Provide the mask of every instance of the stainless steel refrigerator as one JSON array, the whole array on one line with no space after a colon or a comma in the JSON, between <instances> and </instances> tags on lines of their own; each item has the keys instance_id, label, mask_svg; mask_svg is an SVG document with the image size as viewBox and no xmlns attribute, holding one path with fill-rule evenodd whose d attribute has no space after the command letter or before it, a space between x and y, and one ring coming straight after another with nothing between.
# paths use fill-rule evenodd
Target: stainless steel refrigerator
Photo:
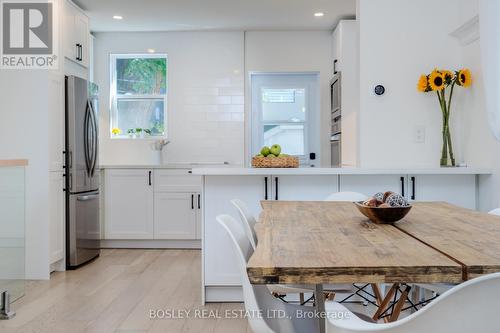
<instances>
[{"instance_id":1,"label":"stainless steel refrigerator","mask_svg":"<svg viewBox=\"0 0 500 333\"><path fill-rule=\"evenodd\" d=\"M99 207L100 203L99 194L99 177L100 173L98 159L98 86L84 79L74 76L67 76L65 81L66 93L66 130L65 134L66 144L65 154L66 158L65 168L66 184L66 266L71 269L79 266L100 255L100 228Z\"/></svg>"}]
</instances>

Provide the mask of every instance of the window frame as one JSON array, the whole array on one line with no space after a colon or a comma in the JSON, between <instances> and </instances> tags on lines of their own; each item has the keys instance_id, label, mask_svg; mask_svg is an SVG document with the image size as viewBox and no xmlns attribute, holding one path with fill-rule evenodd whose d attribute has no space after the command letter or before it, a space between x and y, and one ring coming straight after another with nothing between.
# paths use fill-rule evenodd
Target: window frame
<instances>
[{"instance_id":1,"label":"window frame","mask_svg":"<svg viewBox=\"0 0 500 333\"><path fill-rule=\"evenodd\" d=\"M118 114L118 109L117 105L119 100L148 100L152 101L157 100L163 100L163 109L164 131L164 135L149 135L135 139L151 140L168 139L168 135L169 131L168 127L170 122L168 120L168 106L167 106L169 86L169 68L168 55L165 53L129 53L125 54L110 54L110 105L109 134L111 139L130 139L130 136L125 131L128 129L122 129L123 132L119 135L113 135L112 130L114 127L114 121ZM156 59L158 58L166 60L166 76L165 80L166 88L165 94L141 94L121 95L117 94L117 82L116 63L118 59L137 59L135 58L148 59Z\"/></svg>"},{"instance_id":2,"label":"window frame","mask_svg":"<svg viewBox=\"0 0 500 333\"><path fill-rule=\"evenodd\" d=\"M320 163L319 155L320 147L319 139L320 132L319 128L320 126L319 119L321 111L320 92L320 73L315 71L307 72L255 72L251 71L248 76L249 80L250 104L250 113L248 129L250 134L250 143L248 151L249 162L254 155L259 154L260 150L264 143L264 125L304 125L304 155L295 155L299 160L301 165L306 165L310 163L309 157L310 152L316 152L316 162ZM306 88L305 101L307 108L304 120L296 122L290 121L273 121L263 120L260 97L262 96L261 91L256 91L255 88L288 89L299 89L304 87L294 83L286 82L288 77L299 78L305 76L305 86ZM262 77L267 77L271 83L259 83ZM260 112L255 112L257 106Z\"/></svg>"}]
</instances>

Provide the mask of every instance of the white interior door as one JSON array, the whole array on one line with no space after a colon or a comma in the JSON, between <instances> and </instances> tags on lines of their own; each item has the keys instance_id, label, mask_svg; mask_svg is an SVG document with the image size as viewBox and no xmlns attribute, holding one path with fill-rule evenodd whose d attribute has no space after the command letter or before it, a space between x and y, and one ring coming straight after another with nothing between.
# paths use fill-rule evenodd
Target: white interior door
<instances>
[{"instance_id":1,"label":"white interior door","mask_svg":"<svg viewBox=\"0 0 500 333\"><path fill-rule=\"evenodd\" d=\"M265 74L253 73L251 77L251 110L252 114L251 123L252 142L250 151L252 156L258 154L263 146L270 146L278 143L282 148L282 153L299 157L302 163L309 163L309 153L314 152L319 160L319 144L320 140L319 123L320 106L319 99L319 75L315 73L285 73Z\"/></svg>"}]
</instances>

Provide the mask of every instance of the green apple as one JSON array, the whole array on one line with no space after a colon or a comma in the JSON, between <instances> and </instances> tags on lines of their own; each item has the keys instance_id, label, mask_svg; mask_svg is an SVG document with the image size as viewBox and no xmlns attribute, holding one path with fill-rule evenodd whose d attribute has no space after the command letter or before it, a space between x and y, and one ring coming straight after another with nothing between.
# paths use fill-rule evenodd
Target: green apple
<instances>
[{"instance_id":1,"label":"green apple","mask_svg":"<svg viewBox=\"0 0 500 333\"><path fill-rule=\"evenodd\" d=\"M265 146L261 149L260 154L266 157L267 156L271 153L270 148L266 146Z\"/></svg>"},{"instance_id":2,"label":"green apple","mask_svg":"<svg viewBox=\"0 0 500 333\"><path fill-rule=\"evenodd\" d=\"M261 154L257 154L259 155L256 155L256 157L263 157L265 156Z\"/></svg>"},{"instance_id":3,"label":"green apple","mask_svg":"<svg viewBox=\"0 0 500 333\"><path fill-rule=\"evenodd\" d=\"M281 146L277 144L273 144L275 145L272 145L270 149L270 153L276 156L279 156L281 152Z\"/></svg>"},{"instance_id":4,"label":"green apple","mask_svg":"<svg viewBox=\"0 0 500 333\"><path fill-rule=\"evenodd\" d=\"M266 157L269 158L276 158L276 156L272 154L270 154Z\"/></svg>"}]
</instances>

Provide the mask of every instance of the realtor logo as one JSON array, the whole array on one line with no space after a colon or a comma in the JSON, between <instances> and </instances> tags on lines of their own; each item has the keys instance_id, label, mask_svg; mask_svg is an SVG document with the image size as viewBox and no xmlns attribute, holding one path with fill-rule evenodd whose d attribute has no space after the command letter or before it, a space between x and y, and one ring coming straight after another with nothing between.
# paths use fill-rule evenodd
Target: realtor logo
<instances>
[{"instance_id":1,"label":"realtor logo","mask_svg":"<svg viewBox=\"0 0 500 333\"><path fill-rule=\"evenodd\" d=\"M55 51L54 39L56 28L54 25L54 3L51 1L24 1L2 0L1 5L2 31L1 35L2 39L1 68L30 69L38 68L41 69L56 68L57 65Z\"/></svg>"}]
</instances>

